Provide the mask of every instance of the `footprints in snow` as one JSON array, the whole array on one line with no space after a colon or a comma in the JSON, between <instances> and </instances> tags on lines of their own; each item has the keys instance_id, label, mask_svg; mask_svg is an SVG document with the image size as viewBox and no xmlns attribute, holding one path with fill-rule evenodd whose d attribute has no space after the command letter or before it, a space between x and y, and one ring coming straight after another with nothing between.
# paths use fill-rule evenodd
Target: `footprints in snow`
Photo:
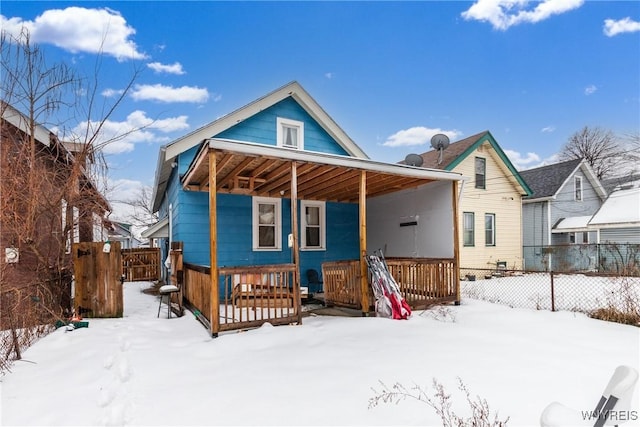
<instances>
[{"instance_id":1,"label":"footprints in snow","mask_svg":"<svg viewBox=\"0 0 640 427\"><path fill-rule=\"evenodd\" d=\"M129 395L129 389L127 384L131 377L132 373L127 353L132 343L122 334L117 337L118 347L113 353L106 356L103 362L103 366L107 373L103 376L104 380L101 387L97 403L104 410L102 418L97 424L108 426L125 425L131 421L132 411L132 404Z\"/></svg>"}]
</instances>

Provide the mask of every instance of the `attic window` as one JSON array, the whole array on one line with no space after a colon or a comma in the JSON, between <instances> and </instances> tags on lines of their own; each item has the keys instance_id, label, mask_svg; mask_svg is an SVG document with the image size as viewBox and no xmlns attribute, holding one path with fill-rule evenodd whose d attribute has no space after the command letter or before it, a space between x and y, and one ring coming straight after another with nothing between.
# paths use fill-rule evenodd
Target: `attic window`
<instances>
[{"instance_id":1,"label":"attic window","mask_svg":"<svg viewBox=\"0 0 640 427\"><path fill-rule=\"evenodd\" d=\"M304 148L304 123L299 121L277 117L277 129L276 133L277 141L277 146L282 147L301 150Z\"/></svg>"},{"instance_id":2,"label":"attic window","mask_svg":"<svg viewBox=\"0 0 640 427\"><path fill-rule=\"evenodd\" d=\"M476 157L475 160L475 188L484 189L486 188L486 158Z\"/></svg>"},{"instance_id":3,"label":"attic window","mask_svg":"<svg viewBox=\"0 0 640 427\"><path fill-rule=\"evenodd\" d=\"M583 196L582 191L583 193L582 186L582 177L580 176L575 176L574 179L574 200L578 201L582 201L583 200Z\"/></svg>"}]
</instances>

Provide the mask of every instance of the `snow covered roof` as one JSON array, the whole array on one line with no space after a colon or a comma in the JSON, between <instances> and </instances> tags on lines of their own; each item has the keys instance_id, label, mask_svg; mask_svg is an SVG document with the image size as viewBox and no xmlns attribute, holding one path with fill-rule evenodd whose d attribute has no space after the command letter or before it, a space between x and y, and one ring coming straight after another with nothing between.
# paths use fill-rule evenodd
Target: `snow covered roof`
<instances>
[{"instance_id":1,"label":"snow covered roof","mask_svg":"<svg viewBox=\"0 0 640 427\"><path fill-rule=\"evenodd\" d=\"M586 230L588 226L589 220L593 217L589 216L580 216L576 217L562 218L553 228L552 232L557 233L562 233L570 231Z\"/></svg>"},{"instance_id":2,"label":"snow covered roof","mask_svg":"<svg viewBox=\"0 0 640 427\"><path fill-rule=\"evenodd\" d=\"M633 188L633 189L614 191L607 199L598 211L592 218L588 225L627 225L640 226L640 188Z\"/></svg>"}]
</instances>

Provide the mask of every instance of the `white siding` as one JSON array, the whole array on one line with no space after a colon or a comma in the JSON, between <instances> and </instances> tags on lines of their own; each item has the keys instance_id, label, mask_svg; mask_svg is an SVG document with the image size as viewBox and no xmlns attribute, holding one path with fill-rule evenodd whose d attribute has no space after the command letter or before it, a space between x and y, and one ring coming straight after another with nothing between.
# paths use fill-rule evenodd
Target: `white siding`
<instances>
[{"instance_id":1,"label":"white siding","mask_svg":"<svg viewBox=\"0 0 640 427\"><path fill-rule=\"evenodd\" d=\"M383 249L388 256L401 257L419 257L452 258L454 254L453 247L453 198L452 182L437 182L415 189L407 190L367 200L367 245L370 251L377 249ZM417 225L399 225L417 221Z\"/></svg>"}]
</instances>

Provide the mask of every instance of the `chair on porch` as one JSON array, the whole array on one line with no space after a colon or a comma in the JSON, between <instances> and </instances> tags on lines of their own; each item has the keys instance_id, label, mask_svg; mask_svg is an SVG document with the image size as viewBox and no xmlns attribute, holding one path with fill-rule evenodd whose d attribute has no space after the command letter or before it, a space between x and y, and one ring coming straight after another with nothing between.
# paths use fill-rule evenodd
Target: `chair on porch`
<instances>
[{"instance_id":1,"label":"chair on porch","mask_svg":"<svg viewBox=\"0 0 640 427\"><path fill-rule=\"evenodd\" d=\"M593 412L589 411L577 411L558 402L553 402L544 409L540 419L540 426L545 427L550 427L570 425L592 425L596 427L601 427L605 425L618 425L630 420L634 410L632 399L639 375L635 369L629 366L618 366L615 370ZM584 415L588 412L588 416Z\"/></svg>"},{"instance_id":2,"label":"chair on porch","mask_svg":"<svg viewBox=\"0 0 640 427\"><path fill-rule=\"evenodd\" d=\"M308 269L307 271L306 269L307 283L307 295L309 289L312 285L319 286L320 292L324 291L323 290L323 283L324 282L320 281L318 272L314 269ZM303 294L303 299L304 297L304 292Z\"/></svg>"}]
</instances>

